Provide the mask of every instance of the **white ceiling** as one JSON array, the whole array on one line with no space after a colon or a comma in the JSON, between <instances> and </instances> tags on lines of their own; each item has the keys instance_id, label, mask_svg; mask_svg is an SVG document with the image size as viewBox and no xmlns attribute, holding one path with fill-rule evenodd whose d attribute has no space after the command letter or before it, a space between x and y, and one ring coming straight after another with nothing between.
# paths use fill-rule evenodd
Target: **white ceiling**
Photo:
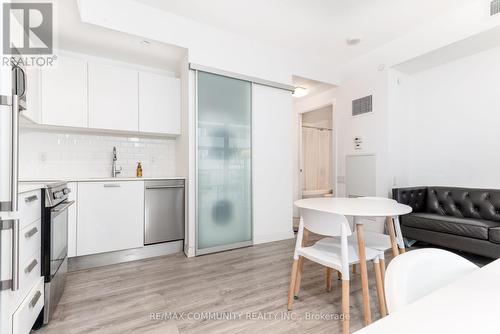
<instances>
[{"instance_id":1,"label":"white ceiling","mask_svg":"<svg viewBox=\"0 0 500 334\"><path fill-rule=\"evenodd\" d=\"M327 54L334 62L341 63L374 49L394 39L401 37L421 24L465 3L482 0L136 0L136 1L225 30L244 35L250 38L278 45L289 49L300 50L318 54ZM358 46L347 46L345 40L351 37L358 37L363 40Z\"/></svg>"},{"instance_id":2,"label":"white ceiling","mask_svg":"<svg viewBox=\"0 0 500 334\"><path fill-rule=\"evenodd\" d=\"M55 29L58 47L67 50L103 57L108 57L117 60L170 71L175 72L178 74L181 62L184 58L186 53L185 49L175 46L157 42L151 41L149 46L145 46L140 43L144 38L81 22L79 15L78 8L76 0L55 1Z\"/></svg>"}]
</instances>

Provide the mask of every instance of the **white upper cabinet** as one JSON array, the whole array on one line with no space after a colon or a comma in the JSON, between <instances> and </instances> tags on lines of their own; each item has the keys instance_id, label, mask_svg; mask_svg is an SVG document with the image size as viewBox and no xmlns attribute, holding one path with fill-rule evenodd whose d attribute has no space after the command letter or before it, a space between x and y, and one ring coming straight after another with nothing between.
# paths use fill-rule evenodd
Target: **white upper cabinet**
<instances>
[{"instance_id":1,"label":"white upper cabinet","mask_svg":"<svg viewBox=\"0 0 500 334\"><path fill-rule=\"evenodd\" d=\"M131 131L138 131L138 71L116 66L100 63L89 62L88 74L89 82L89 128Z\"/></svg>"},{"instance_id":2,"label":"white upper cabinet","mask_svg":"<svg viewBox=\"0 0 500 334\"><path fill-rule=\"evenodd\" d=\"M146 72L139 72L139 131L144 132L167 134L177 135L181 133L180 96L180 79Z\"/></svg>"},{"instance_id":3,"label":"white upper cabinet","mask_svg":"<svg viewBox=\"0 0 500 334\"><path fill-rule=\"evenodd\" d=\"M42 123L48 125L78 127L87 127L87 60L65 56L59 56L56 67L41 70L41 97L40 97L42 109L41 113L42 117ZM30 79L28 77L28 85Z\"/></svg>"},{"instance_id":4,"label":"white upper cabinet","mask_svg":"<svg viewBox=\"0 0 500 334\"><path fill-rule=\"evenodd\" d=\"M56 66L42 69L29 68L27 75L27 109L21 113L29 121L46 125L107 130L175 135L181 134L181 88L180 79L165 75L160 72L155 73L134 65L121 63L106 59L95 58L81 54L64 52L58 58Z\"/></svg>"}]
</instances>

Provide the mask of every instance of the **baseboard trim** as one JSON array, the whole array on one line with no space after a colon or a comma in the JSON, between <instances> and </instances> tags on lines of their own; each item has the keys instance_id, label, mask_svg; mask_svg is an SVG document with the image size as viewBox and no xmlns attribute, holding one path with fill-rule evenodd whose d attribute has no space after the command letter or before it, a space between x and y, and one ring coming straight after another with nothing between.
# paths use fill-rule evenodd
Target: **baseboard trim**
<instances>
[{"instance_id":1,"label":"baseboard trim","mask_svg":"<svg viewBox=\"0 0 500 334\"><path fill-rule=\"evenodd\" d=\"M294 239L294 234L292 230L284 232L271 234L259 235L255 235L253 244L255 245L260 244L278 241L290 239Z\"/></svg>"},{"instance_id":2,"label":"baseboard trim","mask_svg":"<svg viewBox=\"0 0 500 334\"><path fill-rule=\"evenodd\" d=\"M139 260L149 258L174 254L176 253L183 252L184 244L184 240L177 241L145 246L141 248L130 249L126 250L89 255L69 258L68 265L68 272L83 270L98 267L115 264Z\"/></svg>"}]
</instances>

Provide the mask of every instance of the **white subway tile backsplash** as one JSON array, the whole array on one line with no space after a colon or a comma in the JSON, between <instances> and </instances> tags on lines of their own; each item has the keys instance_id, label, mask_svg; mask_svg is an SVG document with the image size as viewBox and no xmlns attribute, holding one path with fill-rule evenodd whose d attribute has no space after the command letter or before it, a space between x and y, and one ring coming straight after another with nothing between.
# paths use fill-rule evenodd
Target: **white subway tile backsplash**
<instances>
[{"instance_id":1,"label":"white subway tile backsplash","mask_svg":"<svg viewBox=\"0 0 500 334\"><path fill-rule=\"evenodd\" d=\"M20 160L19 169L20 179L71 179L101 177L110 177L112 160L112 148L116 145L118 158L117 165L123 167L122 177L135 177L137 162L142 162L144 177L160 177L175 176L175 139L167 138L143 138L112 135L74 133L68 132L39 129L21 128L20 133Z\"/></svg>"}]
</instances>

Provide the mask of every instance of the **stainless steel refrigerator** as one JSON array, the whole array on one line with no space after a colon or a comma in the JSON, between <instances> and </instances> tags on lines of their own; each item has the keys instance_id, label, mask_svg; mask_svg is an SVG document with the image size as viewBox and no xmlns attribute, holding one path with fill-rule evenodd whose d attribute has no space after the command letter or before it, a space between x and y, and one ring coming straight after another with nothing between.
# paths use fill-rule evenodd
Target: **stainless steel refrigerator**
<instances>
[{"instance_id":1,"label":"stainless steel refrigerator","mask_svg":"<svg viewBox=\"0 0 500 334\"><path fill-rule=\"evenodd\" d=\"M25 70L19 66L13 65L2 65L0 72L0 183L0 235L1 239L0 278L0 290L9 290L16 291L19 287L19 236L18 203L18 150L19 113L25 102L26 86Z\"/></svg>"}]
</instances>

